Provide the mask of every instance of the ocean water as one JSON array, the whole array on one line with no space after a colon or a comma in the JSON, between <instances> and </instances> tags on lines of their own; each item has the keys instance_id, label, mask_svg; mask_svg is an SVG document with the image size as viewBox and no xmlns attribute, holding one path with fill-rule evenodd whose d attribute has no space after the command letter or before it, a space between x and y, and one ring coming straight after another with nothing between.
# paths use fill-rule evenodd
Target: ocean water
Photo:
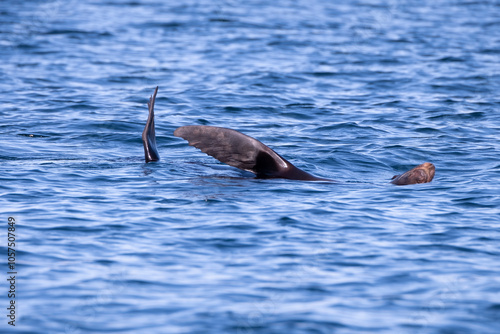
<instances>
[{"instance_id":1,"label":"ocean water","mask_svg":"<svg viewBox=\"0 0 500 334\"><path fill-rule=\"evenodd\" d=\"M245 1L227 0L131 1L0 1L0 223L0 333L192 333L500 333L500 2L496 0L348 1L307 0ZM336 179L337 183L258 179L201 153L172 134L178 126L198 124L229 127L261 140L298 167L320 177ZM147 116L146 102L157 85L159 90L156 106L156 132L161 161L145 165L141 135ZM398 187L389 183L391 177L428 160L436 165L436 176L431 183ZM16 298L8 297L8 217L16 219ZM15 301L15 327L8 324L10 299Z\"/></svg>"}]
</instances>

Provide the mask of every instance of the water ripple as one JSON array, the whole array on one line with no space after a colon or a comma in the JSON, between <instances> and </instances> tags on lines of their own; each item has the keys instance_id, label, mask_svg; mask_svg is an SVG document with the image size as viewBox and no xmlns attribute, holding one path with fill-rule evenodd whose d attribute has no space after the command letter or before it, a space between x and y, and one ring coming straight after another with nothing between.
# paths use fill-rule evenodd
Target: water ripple
<instances>
[{"instance_id":1,"label":"water ripple","mask_svg":"<svg viewBox=\"0 0 500 334\"><path fill-rule=\"evenodd\" d=\"M181 333L440 333L449 332L496 333L500 317L498 300L500 196L497 191L500 174L498 133L500 129L499 106L499 5L494 1L389 2L311 1L238 2L231 0L166 3L143 1L32 1L0 4L0 92L4 98L0 109L1 173L0 198L3 218L16 217L18 238L20 310L15 330L2 325L2 333L158 332ZM260 180L206 156L172 135L175 127L192 124L230 127L257 138L302 169L337 181L311 183L288 180ZM162 161L144 165L141 134L147 114L146 101L156 85L161 86L156 103L156 134ZM399 187L389 184L391 177L427 160L438 168L433 183Z\"/></svg>"}]
</instances>

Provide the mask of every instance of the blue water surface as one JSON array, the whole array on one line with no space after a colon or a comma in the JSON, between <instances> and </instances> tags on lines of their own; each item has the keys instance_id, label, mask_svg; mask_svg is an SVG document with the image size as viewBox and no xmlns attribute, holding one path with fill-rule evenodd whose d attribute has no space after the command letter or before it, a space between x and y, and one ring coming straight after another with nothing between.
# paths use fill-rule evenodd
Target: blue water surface
<instances>
[{"instance_id":1,"label":"blue water surface","mask_svg":"<svg viewBox=\"0 0 500 334\"><path fill-rule=\"evenodd\" d=\"M357 0L293 0L61 1L0 1L0 175L1 333L239 333L243 334L334 333L500 333L500 2L496 0ZM172 134L178 126L198 124L229 127L261 140L298 167L320 177L335 179L337 183L257 179L200 152ZM7 217L16 218L17 281L16 290L16 327L7 324ZM161 162L145 164L141 135L147 116L147 101L157 84L156 130ZM432 183L398 187L389 183L391 177L426 161L436 164L436 176Z\"/></svg>"}]
</instances>

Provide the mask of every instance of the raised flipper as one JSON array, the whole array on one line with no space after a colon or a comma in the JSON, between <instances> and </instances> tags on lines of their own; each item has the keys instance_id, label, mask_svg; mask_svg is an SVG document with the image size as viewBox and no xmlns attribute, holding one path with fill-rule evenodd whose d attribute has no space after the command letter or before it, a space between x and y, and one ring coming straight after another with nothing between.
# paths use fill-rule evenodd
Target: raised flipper
<instances>
[{"instance_id":1,"label":"raised flipper","mask_svg":"<svg viewBox=\"0 0 500 334\"><path fill-rule=\"evenodd\" d=\"M143 146L144 144L145 159L146 163L153 161L157 161L160 160L156 145L155 129L154 118L154 108L155 100L158 90L158 85L154 92L153 96L151 96L148 103L149 113L148 119L146 125L142 134Z\"/></svg>"},{"instance_id":2,"label":"raised flipper","mask_svg":"<svg viewBox=\"0 0 500 334\"><path fill-rule=\"evenodd\" d=\"M395 175L392 179L391 183L398 185L406 185L431 182L435 174L435 167L432 163L426 162L400 175Z\"/></svg>"},{"instance_id":3,"label":"raised flipper","mask_svg":"<svg viewBox=\"0 0 500 334\"><path fill-rule=\"evenodd\" d=\"M318 178L306 172L299 169L268 147L259 141L253 138L234 130L225 128L208 126L184 126L176 129L174 135L182 138L188 141L190 146L194 146L203 152L231 166L254 173L260 178L281 178L297 180L319 180L332 181L326 179Z\"/></svg>"}]
</instances>

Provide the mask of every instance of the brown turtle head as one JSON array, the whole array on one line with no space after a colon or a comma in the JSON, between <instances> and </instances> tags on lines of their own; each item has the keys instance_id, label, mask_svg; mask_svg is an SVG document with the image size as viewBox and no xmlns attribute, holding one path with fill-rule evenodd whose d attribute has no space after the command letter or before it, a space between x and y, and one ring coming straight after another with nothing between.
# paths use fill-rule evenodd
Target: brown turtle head
<instances>
[{"instance_id":1,"label":"brown turtle head","mask_svg":"<svg viewBox=\"0 0 500 334\"><path fill-rule=\"evenodd\" d=\"M426 162L400 175L397 175L393 177L392 183L398 185L405 185L421 183L426 183L431 182L435 174L435 167L432 163Z\"/></svg>"}]
</instances>

